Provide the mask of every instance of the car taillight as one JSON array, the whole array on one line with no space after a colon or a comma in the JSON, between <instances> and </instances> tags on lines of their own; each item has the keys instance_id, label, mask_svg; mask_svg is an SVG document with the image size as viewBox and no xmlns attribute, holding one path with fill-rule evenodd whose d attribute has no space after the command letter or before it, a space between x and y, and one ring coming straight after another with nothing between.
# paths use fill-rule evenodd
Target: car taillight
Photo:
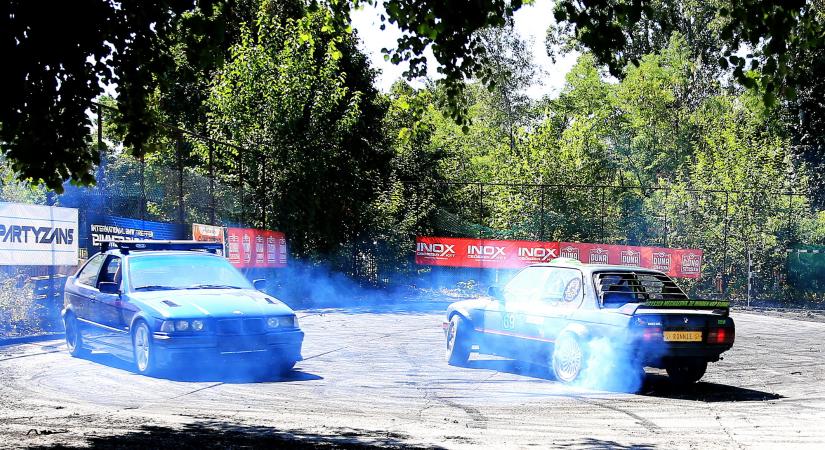
<instances>
[{"instance_id":1,"label":"car taillight","mask_svg":"<svg viewBox=\"0 0 825 450\"><path fill-rule=\"evenodd\" d=\"M712 328L708 331L707 338L707 343L716 344L726 344L733 343L735 336L735 332L733 328Z\"/></svg>"},{"instance_id":2,"label":"car taillight","mask_svg":"<svg viewBox=\"0 0 825 450\"><path fill-rule=\"evenodd\" d=\"M647 327L643 329L642 336L643 341L658 341L662 340L662 328L658 327Z\"/></svg>"}]
</instances>

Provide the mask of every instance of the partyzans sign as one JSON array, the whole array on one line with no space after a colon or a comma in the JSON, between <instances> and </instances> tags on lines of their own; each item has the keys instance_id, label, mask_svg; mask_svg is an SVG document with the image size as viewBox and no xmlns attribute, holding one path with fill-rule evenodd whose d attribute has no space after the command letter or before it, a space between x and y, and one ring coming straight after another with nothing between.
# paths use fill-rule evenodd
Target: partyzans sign
<instances>
[{"instance_id":1,"label":"partyzans sign","mask_svg":"<svg viewBox=\"0 0 825 450\"><path fill-rule=\"evenodd\" d=\"M547 262L558 257L572 258L585 263L596 264L628 265L654 269L664 272L674 277L697 278L701 275L701 265L704 251L697 249L683 249L562 242L548 242L430 237L417 237L416 242L416 264L423 265L500 269L510 269L521 268L534 263Z\"/></svg>"},{"instance_id":2,"label":"partyzans sign","mask_svg":"<svg viewBox=\"0 0 825 450\"><path fill-rule=\"evenodd\" d=\"M78 246L78 209L0 202L0 265L45 265L56 266L77 264Z\"/></svg>"}]
</instances>

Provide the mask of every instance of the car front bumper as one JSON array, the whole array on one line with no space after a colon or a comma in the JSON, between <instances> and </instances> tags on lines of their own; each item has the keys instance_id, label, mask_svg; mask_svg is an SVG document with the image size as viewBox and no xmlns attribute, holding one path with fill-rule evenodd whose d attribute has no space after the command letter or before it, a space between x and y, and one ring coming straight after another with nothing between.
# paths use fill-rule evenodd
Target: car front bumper
<instances>
[{"instance_id":1,"label":"car front bumper","mask_svg":"<svg viewBox=\"0 0 825 450\"><path fill-rule=\"evenodd\" d=\"M194 335L175 335L154 332L153 336L158 356L163 359L196 358L207 358L241 356L245 355L256 356L265 355L274 359L280 359L286 361L300 361L304 332L299 329L283 331L261 334L237 335L218 335L214 334Z\"/></svg>"}]
</instances>

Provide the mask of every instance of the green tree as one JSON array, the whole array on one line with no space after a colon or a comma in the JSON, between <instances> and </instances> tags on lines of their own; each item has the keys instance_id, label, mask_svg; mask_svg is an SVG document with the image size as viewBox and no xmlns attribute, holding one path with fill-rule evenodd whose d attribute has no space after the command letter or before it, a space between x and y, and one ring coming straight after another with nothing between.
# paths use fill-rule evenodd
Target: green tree
<instances>
[{"instance_id":1,"label":"green tree","mask_svg":"<svg viewBox=\"0 0 825 450\"><path fill-rule=\"evenodd\" d=\"M354 36L339 33L330 25L331 17L323 8L310 11L299 20L288 19L284 24L268 20L263 7L257 25L257 32L245 31L239 44L232 49L232 57L215 80L210 99L210 125L213 135L251 149L261 149L261 153L234 151L230 158L236 158L244 178L256 188L255 205L258 211L270 211L273 225L289 234L293 252L302 255L329 253L360 234L365 224L365 211L374 198L390 159L380 128L385 108L372 84L374 75L365 58L357 49Z\"/></svg>"}]
</instances>

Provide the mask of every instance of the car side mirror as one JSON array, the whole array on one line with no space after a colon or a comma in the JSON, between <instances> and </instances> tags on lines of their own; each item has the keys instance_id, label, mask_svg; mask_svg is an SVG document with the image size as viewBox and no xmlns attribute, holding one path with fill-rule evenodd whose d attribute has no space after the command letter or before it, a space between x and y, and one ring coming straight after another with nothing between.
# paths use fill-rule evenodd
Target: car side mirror
<instances>
[{"instance_id":1,"label":"car side mirror","mask_svg":"<svg viewBox=\"0 0 825 450\"><path fill-rule=\"evenodd\" d=\"M265 290L267 286L267 282L266 279L256 279L254 280L253 281L253 287L257 290L261 291Z\"/></svg>"},{"instance_id":2,"label":"car side mirror","mask_svg":"<svg viewBox=\"0 0 825 450\"><path fill-rule=\"evenodd\" d=\"M101 293L108 294L120 294L120 288L118 283L112 282L101 282L98 284L98 288Z\"/></svg>"},{"instance_id":3,"label":"car side mirror","mask_svg":"<svg viewBox=\"0 0 825 450\"><path fill-rule=\"evenodd\" d=\"M490 286L487 291L487 295L498 300L504 300L504 298L503 294L501 290L498 286Z\"/></svg>"}]
</instances>

